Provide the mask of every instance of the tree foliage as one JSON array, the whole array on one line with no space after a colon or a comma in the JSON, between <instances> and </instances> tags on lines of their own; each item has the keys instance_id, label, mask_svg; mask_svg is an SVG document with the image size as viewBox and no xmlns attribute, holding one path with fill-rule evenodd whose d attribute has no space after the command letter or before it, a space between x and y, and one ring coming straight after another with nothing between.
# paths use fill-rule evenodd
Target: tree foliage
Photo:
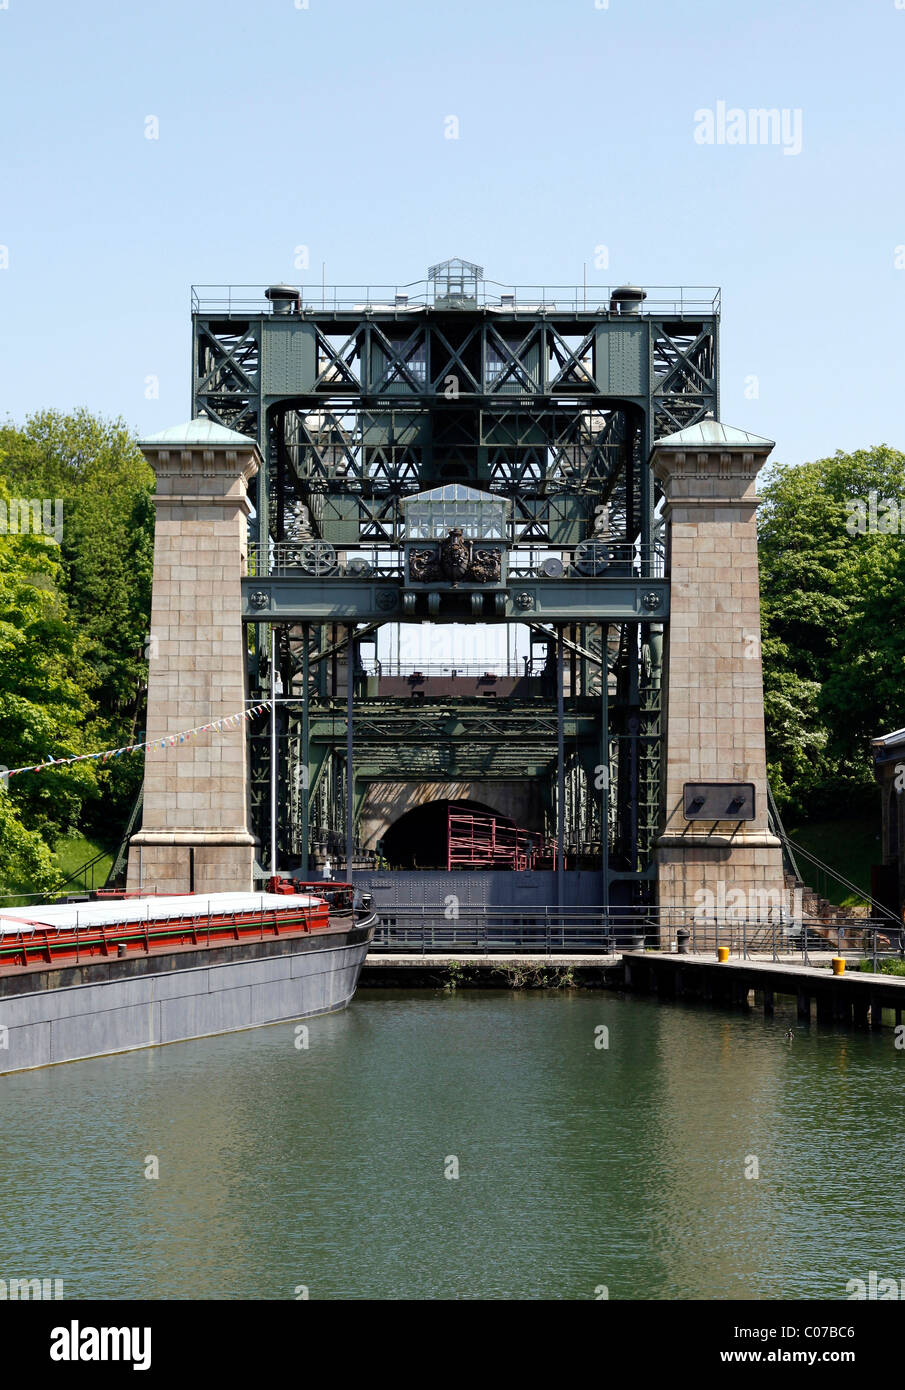
<instances>
[{"instance_id":1,"label":"tree foliage","mask_svg":"<svg viewBox=\"0 0 905 1390\"><path fill-rule=\"evenodd\" d=\"M770 779L780 802L799 817L838 815L842 807L872 794L869 738L905 723L905 513L895 530L873 529L871 520L877 513L891 525L897 514L882 509L883 498L905 505L905 455L884 445L795 466L777 466L762 491L763 503L758 519L767 747ZM868 526L860 533L857 518L869 514Z\"/></svg>"},{"instance_id":2,"label":"tree foliage","mask_svg":"<svg viewBox=\"0 0 905 1390\"><path fill-rule=\"evenodd\" d=\"M123 422L103 421L82 410L67 416L49 410L30 417L21 431L10 426L0 430L0 470L12 495L63 500L63 524L60 551L63 568L62 584L72 614L86 640L85 660L92 673L91 691L99 719L110 719L112 729L124 715L131 721L146 673L144 647L147 640L153 556L152 473Z\"/></svg>"},{"instance_id":3,"label":"tree foliage","mask_svg":"<svg viewBox=\"0 0 905 1390\"><path fill-rule=\"evenodd\" d=\"M60 566L55 544L41 535L0 535L0 757L7 768L81 751L90 702L85 692L85 670L79 657L77 636L58 588ZM22 774L11 780L0 796L0 877L11 887L37 879L44 882L50 870L50 849L58 834L76 823L85 796L94 792L93 776L87 767L76 767L53 774ZM0 487L0 502L7 504L9 495Z\"/></svg>"},{"instance_id":4,"label":"tree foliage","mask_svg":"<svg viewBox=\"0 0 905 1390\"><path fill-rule=\"evenodd\" d=\"M0 429L0 502L32 498L63 519L60 535L8 534L0 537L0 761L7 767L101 749L132 740L143 711L153 549L152 474L124 423L100 420L81 410L67 416L49 410L29 418L21 429L10 423ZM8 853L0 847L0 880L18 887L29 864L33 883L44 884L51 850L60 835L76 829L114 840L142 779L141 759L131 758L104 765L85 763L47 773L23 774L9 781L0 828ZM16 825L32 837L26 843Z\"/></svg>"}]
</instances>

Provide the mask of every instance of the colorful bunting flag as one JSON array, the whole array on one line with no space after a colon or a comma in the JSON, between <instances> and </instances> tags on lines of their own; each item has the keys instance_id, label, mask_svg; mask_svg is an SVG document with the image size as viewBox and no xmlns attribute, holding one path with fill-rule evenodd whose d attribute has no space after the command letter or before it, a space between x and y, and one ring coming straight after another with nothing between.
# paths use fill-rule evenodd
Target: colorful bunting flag
<instances>
[{"instance_id":1,"label":"colorful bunting flag","mask_svg":"<svg viewBox=\"0 0 905 1390\"><path fill-rule=\"evenodd\" d=\"M270 708L273 702L266 700L252 707L201 726L155 740L87 754L56 758L49 755L40 763L9 770L4 776L12 777L25 772L36 772L52 766L68 765L82 761L95 760L107 761L129 753L157 748L163 750L196 737L199 733L222 732L224 728L234 729L242 719L246 720Z\"/></svg>"}]
</instances>

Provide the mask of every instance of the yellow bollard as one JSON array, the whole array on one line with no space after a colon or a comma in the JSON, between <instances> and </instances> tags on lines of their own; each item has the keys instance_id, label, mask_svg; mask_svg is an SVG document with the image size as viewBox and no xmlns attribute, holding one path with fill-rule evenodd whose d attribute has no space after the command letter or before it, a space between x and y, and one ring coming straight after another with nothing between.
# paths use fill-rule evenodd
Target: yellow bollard
<instances>
[{"instance_id":1,"label":"yellow bollard","mask_svg":"<svg viewBox=\"0 0 905 1390\"><path fill-rule=\"evenodd\" d=\"M843 974L845 969L845 959L841 957L836 956L831 959L833 974L839 976Z\"/></svg>"},{"instance_id":2,"label":"yellow bollard","mask_svg":"<svg viewBox=\"0 0 905 1390\"><path fill-rule=\"evenodd\" d=\"M724 963L728 962L729 956L729 947L725 946L718 946L717 951L718 960L720 963Z\"/></svg>"}]
</instances>

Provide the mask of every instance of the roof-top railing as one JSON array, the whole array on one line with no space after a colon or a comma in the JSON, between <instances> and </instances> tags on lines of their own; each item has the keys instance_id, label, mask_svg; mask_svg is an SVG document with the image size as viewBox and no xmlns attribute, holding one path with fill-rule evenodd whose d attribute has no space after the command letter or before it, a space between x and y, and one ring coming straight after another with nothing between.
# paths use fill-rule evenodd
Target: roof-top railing
<instances>
[{"instance_id":1,"label":"roof-top railing","mask_svg":"<svg viewBox=\"0 0 905 1390\"><path fill-rule=\"evenodd\" d=\"M459 298L443 295L434 281L424 280L399 285L297 285L299 300L295 312L314 314L395 313L400 316L431 308L485 308L505 314L574 313L602 314L616 318L637 317L637 313L618 312L609 305L616 286L507 285L491 281L479 281L473 294ZM253 285L194 285L191 291L192 314L256 315L273 313L275 305L265 296L266 287ZM637 305L640 316L708 316L720 314L720 289L713 287L675 287L645 286L646 298ZM280 308L285 314L285 301Z\"/></svg>"}]
</instances>

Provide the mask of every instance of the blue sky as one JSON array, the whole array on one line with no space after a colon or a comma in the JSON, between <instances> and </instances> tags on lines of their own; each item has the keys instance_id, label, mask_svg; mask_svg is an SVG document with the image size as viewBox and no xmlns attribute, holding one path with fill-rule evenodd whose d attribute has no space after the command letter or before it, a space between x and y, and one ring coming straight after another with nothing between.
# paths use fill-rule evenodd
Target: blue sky
<instances>
[{"instance_id":1,"label":"blue sky","mask_svg":"<svg viewBox=\"0 0 905 1390\"><path fill-rule=\"evenodd\" d=\"M776 458L793 462L883 441L904 448L905 310L905 11L892 0L686 0L492 0L309 0L307 10L290 0L202 0L131 5L105 0L0 0L0 245L9 249L0 277L0 416L84 405L150 433L189 416L189 288L192 283L264 283L305 278L292 264L296 245L309 246L313 277L348 283L414 281L434 262L458 254L483 264L489 278L512 282L580 284L584 262L591 280L722 287L722 417L777 440ZM729 105L801 112L802 152L787 156L781 146L696 144L695 111ZM609 269L594 272L595 247L608 247ZM449 115L459 119L459 139L443 139ZM159 399L144 398L149 375L159 377ZM145 139L146 117L159 120L159 139Z\"/></svg>"}]
</instances>

